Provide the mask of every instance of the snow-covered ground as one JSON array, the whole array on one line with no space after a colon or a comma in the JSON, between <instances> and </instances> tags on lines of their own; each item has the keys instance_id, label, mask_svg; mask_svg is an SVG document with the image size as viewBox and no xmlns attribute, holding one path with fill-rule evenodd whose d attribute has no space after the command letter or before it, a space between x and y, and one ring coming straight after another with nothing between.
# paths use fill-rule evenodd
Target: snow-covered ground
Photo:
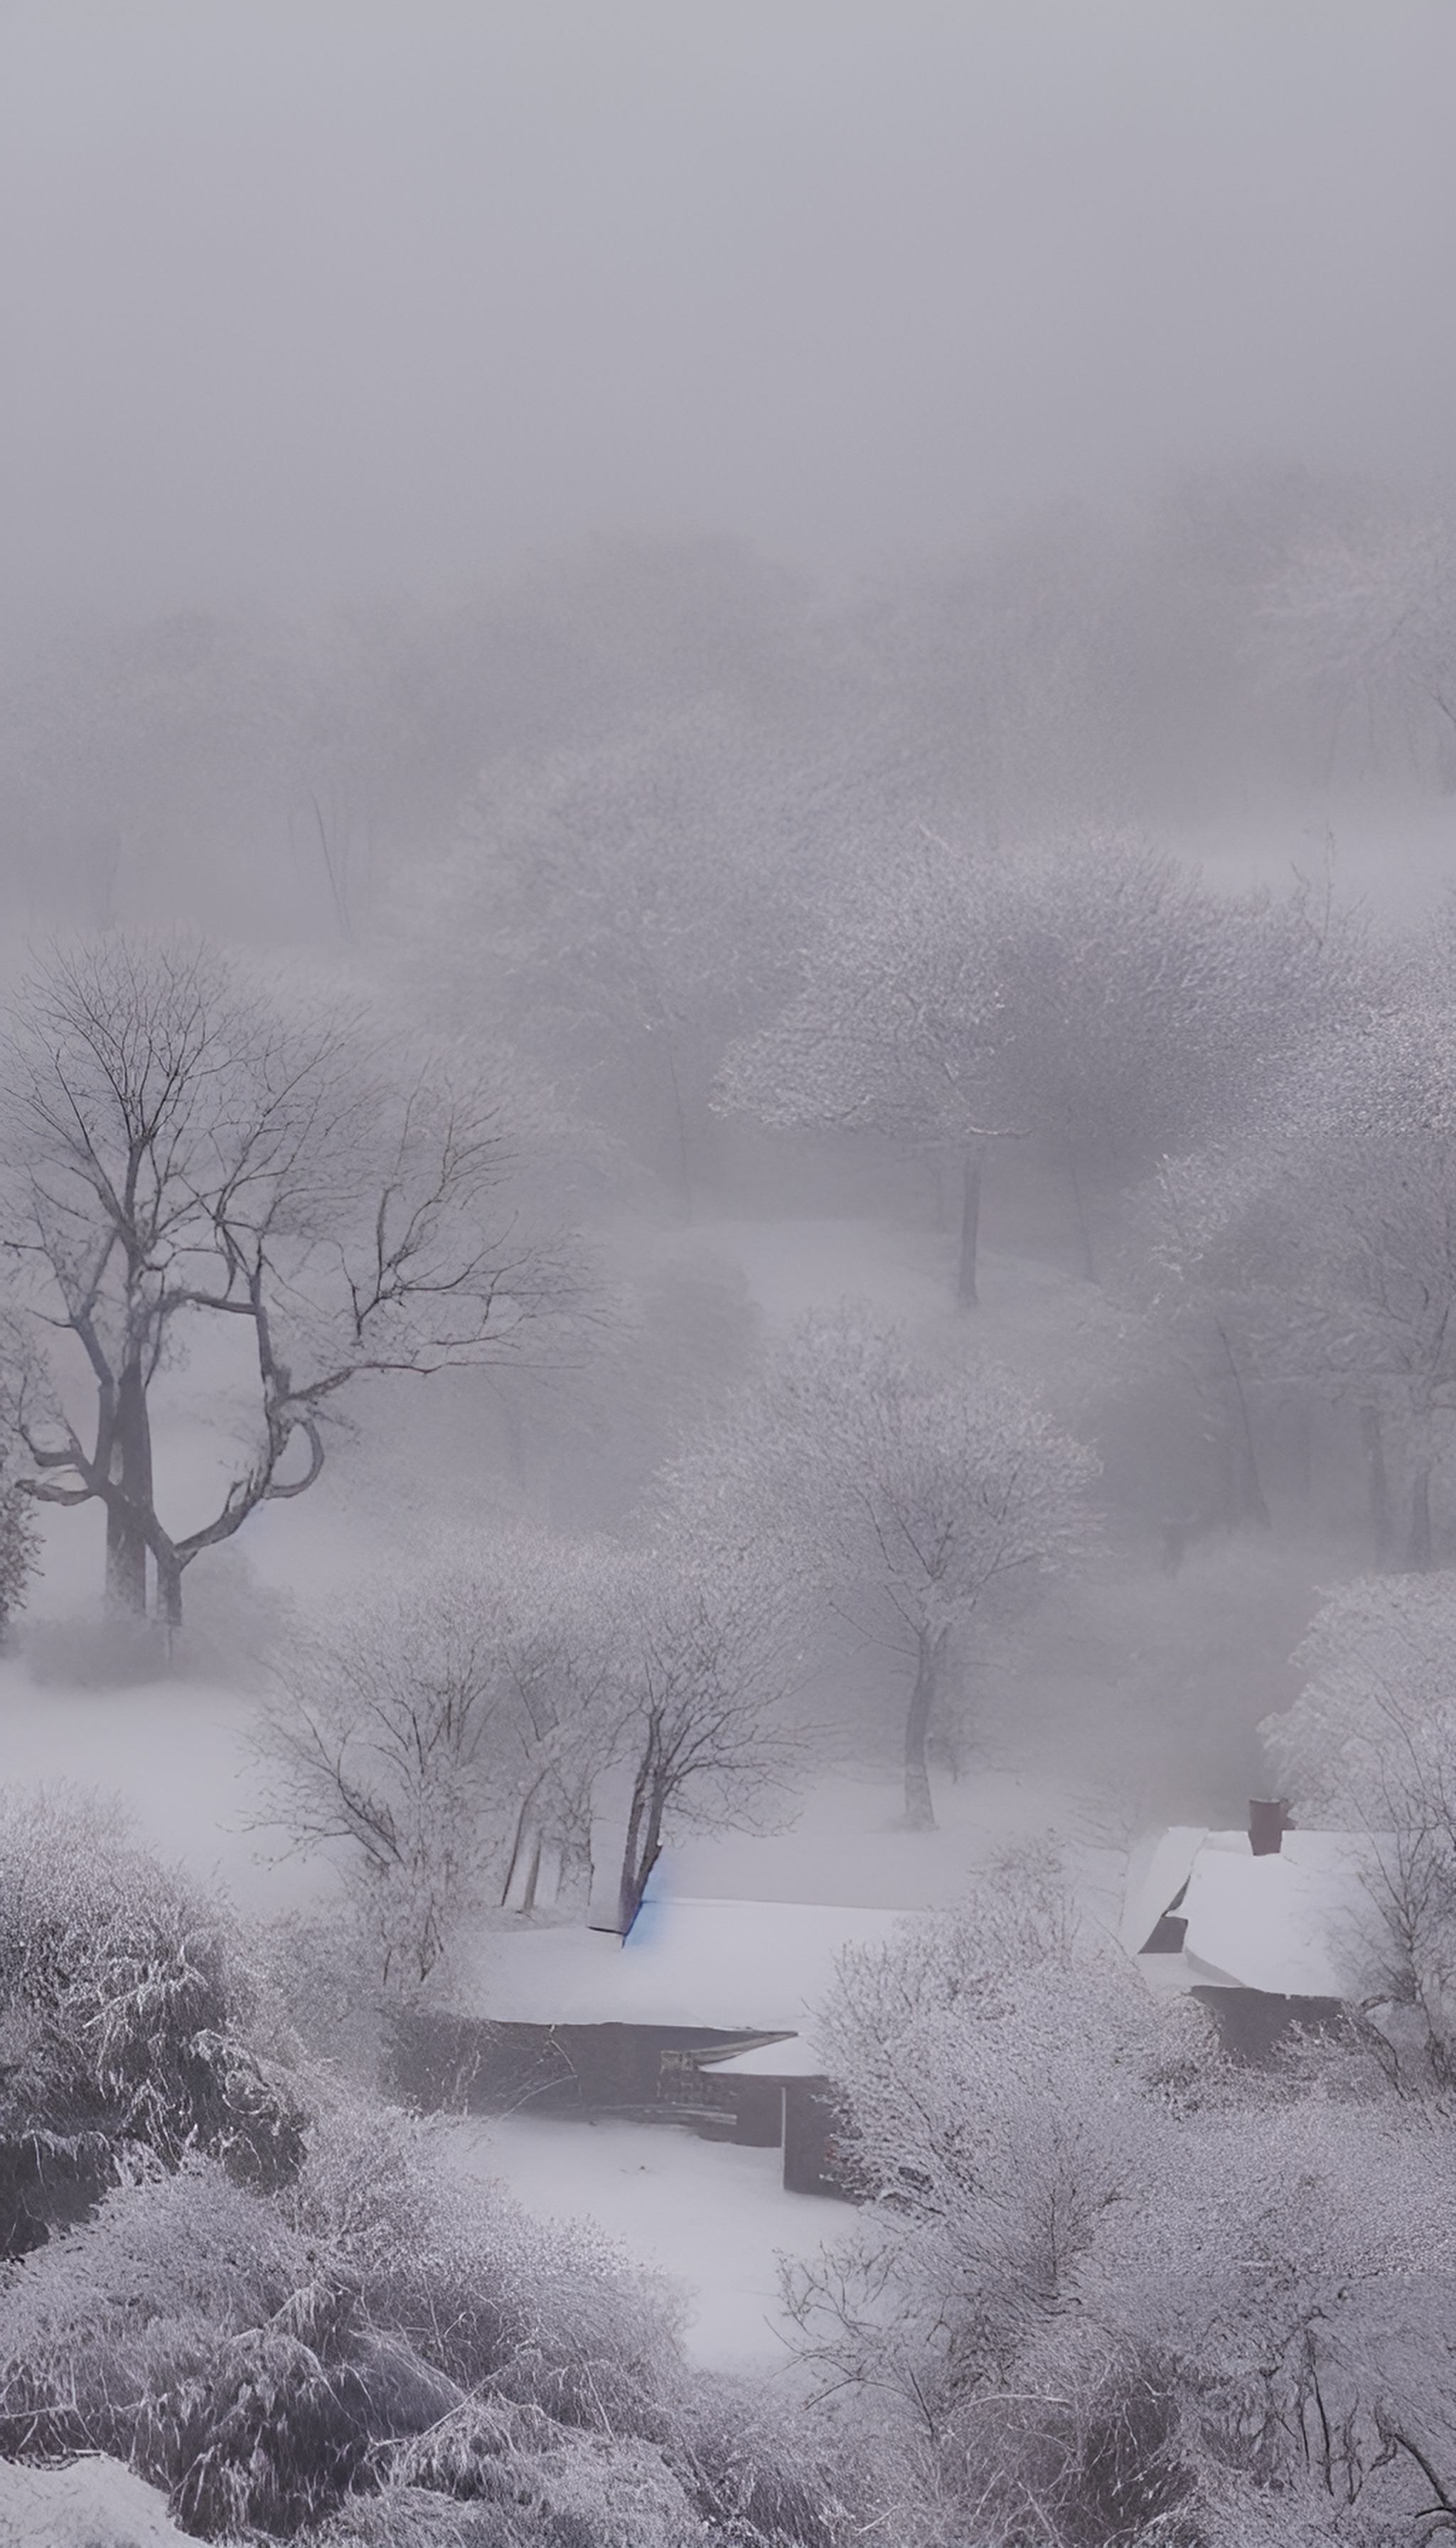
<instances>
[{"instance_id":1,"label":"snow-covered ground","mask_svg":"<svg viewBox=\"0 0 1456 2548\"><path fill-rule=\"evenodd\" d=\"M245 1742L255 1703L244 1694L209 1684L180 1681L107 1689L34 1683L22 1658L0 1661L0 1759L6 1787L64 1780L118 1797L130 1812L137 1838L167 1860L181 1862L199 1879L225 1890L244 1911L263 1914L315 1899L329 1887L327 1869L282 1854L287 1836L252 1828L260 1808L259 1774Z\"/></svg>"},{"instance_id":2,"label":"snow-covered ground","mask_svg":"<svg viewBox=\"0 0 1456 2548\"><path fill-rule=\"evenodd\" d=\"M792 1826L769 1836L730 1831L690 1836L665 1853L653 1883L653 1894L772 1902L830 1903L910 1910L949 1905L960 1896L971 1873L1012 1844L1046 1840L1063 1859L1089 1903L1121 1901L1123 1855L1094 1824L1087 1801L1074 1786L1059 1787L1049 1774L973 1765L957 1779L941 1776L933 1784L938 1828L930 1834L905 1829L903 1791L894 1777L868 1773L826 1775L806 1796Z\"/></svg>"},{"instance_id":3,"label":"snow-covered ground","mask_svg":"<svg viewBox=\"0 0 1456 2548\"><path fill-rule=\"evenodd\" d=\"M544 2218L592 2218L634 2258L671 2276L687 2294L691 2316L684 2340L691 2360L719 2369L788 2363L778 2292L778 2258L805 2258L843 2232L855 2217L852 2208L831 2199L789 2194L780 2185L781 2152L703 2141L681 2128L515 2118L461 2126L457 2142L462 2165L504 2183L529 2212Z\"/></svg>"}]
</instances>

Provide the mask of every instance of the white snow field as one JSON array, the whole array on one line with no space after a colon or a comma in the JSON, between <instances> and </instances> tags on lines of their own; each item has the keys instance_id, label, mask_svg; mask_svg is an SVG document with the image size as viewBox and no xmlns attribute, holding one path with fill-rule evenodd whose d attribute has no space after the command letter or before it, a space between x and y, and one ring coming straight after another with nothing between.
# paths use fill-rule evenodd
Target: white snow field
<instances>
[{"instance_id":1,"label":"white snow field","mask_svg":"<svg viewBox=\"0 0 1456 2548\"><path fill-rule=\"evenodd\" d=\"M844 2231L854 2218L852 2207L828 2198L790 2194L781 2187L782 2152L700 2140L682 2127L514 2119L465 2124L457 2137L462 2166L504 2183L528 2211L543 2218L592 2218L634 2259L664 2273L685 2294L689 2314L683 2340L688 2357L701 2367L722 2370L790 2366L778 2289L778 2258L805 2258Z\"/></svg>"},{"instance_id":2,"label":"white snow field","mask_svg":"<svg viewBox=\"0 0 1456 2548\"><path fill-rule=\"evenodd\" d=\"M0 2460L0 2548L164 2548L187 2537L167 2516L165 2496L116 2460L101 2455L85 2457L59 2470Z\"/></svg>"}]
</instances>

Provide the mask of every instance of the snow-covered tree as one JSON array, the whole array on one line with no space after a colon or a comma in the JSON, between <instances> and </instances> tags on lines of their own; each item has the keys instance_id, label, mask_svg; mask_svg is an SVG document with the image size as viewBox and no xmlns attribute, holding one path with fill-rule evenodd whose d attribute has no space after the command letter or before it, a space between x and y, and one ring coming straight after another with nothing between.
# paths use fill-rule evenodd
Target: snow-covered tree
<instances>
[{"instance_id":1,"label":"snow-covered tree","mask_svg":"<svg viewBox=\"0 0 1456 2548\"><path fill-rule=\"evenodd\" d=\"M1284 902L1214 896L1163 857L1112 840L999 862L921 835L897 857L879 857L833 913L797 995L772 1027L729 1050L720 1079L721 1101L775 1125L870 1130L960 1161L963 1181L957 1295L973 1303L981 1177L989 1140L1035 1135L1064 1166L1072 1188L1083 1272L1097 1271L1088 1180L1144 1175L1160 1155L1228 1127L1305 1025L1328 953L1303 888Z\"/></svg>"},{"instance_id":2,"label":"snow-covered tree","mask_svg":"<svg viewBox=\"0 0 1456 2548\"><path fill-rule=\"evenodd\" d=\"M1358 958L1360 928L1327 909L1325 899L1303 882L1281 901L1262 893L1239 897L1216 894L1172 861L1139 846L1111 840L1030 863L1002 965L1000 1067L1013 1101L1066 1163L1086 1276L1098 1271L1092 1194L1099 1183L1123 1191L1162 1157L1234 1127L1328 1008L1347 1003L1347 977Z\"/></svg>"},{"instance_id":3,"label":"snow-covered tree","mask_svg":"<svg viewBox=\"0 0 1456 2548\"><path fill-rule=\"evenodd\" d=\"M1159 2077L1175 2081L1198 2045L1151 2003L1115 1948L1082 1931L1054 1865L1023 1856L978 1875L956 1914L916 1928L884 1950L849 1954L817 2034L841 2103L840 2158L864 2208L856 2230L784 2280L802 2350L828 2391L850 2386L905 2467L911 2495L943 2507L927 2538L1155 2539L1193 2496L1172 2366L1130 2325L1129 2294L1108 2284L1122 2257L1125 2219L1157 2199L1170 2165L1171 2125Z\"/></svg>"},{"instance_id":4,"label":"snow-covered tree","mask_svg":"<svg viewBox=\"0 0 1456 2548\"><path fill-rule=\"evenodd\" d=\"M258 1737L267 1779L266 1813L303 1849L334 1853L377 1948L381 1980L398 1992L423 1986L467 1918L493 1906L529 1912L545 1882L557 1906L581 1915L591 1892L592 1820L606 1783L623 1804L618 1908L623 1935L631 1926L665 1843L685 1830L771 1823L783 1815L806 1754L789 1702L803 1669L797 1610L760 1550L679 1522L649 1545L518 1531L406 1560L394 1580L353 1591L277 1659L279 1689Z\"/></svg>"},{"instance_id":5,"label":"snow-covered tree","mask_svg":"<svg viewBox=\"0 0 1456 2548\"><path fill-rule=\"evenodd\" d=\"M539 1066L663 1178L685 1212L703 1175L709 1084L727 1042L784 997L826 869L826 817L815 799L831 787L812 751L768 720L734 712L720 700L636 723L592 745L488 770L463 817L456 848L410 875L391 929L416 996L465 1027L500 1015Z\"/></svg>"},{"instance_id":6,"label":"snow-covered tree","mask_svg":"<svg viewBox=\"0 0 1456 2548\"><path fill-rule=\"evenodd\" d=\"M901 860L882 862L834 907L825 935L810 958L805 984L773 1027L729 1050L720 1077L720 1102L775 1127L872 1131L959 1160L962 1180L958 1298L974 1304L981 1178L987 1140L1026 1130L997 1071L999 1003L998 941L1007 928L1008 883L984 859L956 859L939 844L921 839Z\"/></svg>"},{"instance_id":7,"label":"snow-covered tree","mask_svg":"<svg viewBox=\"0 0 1456 2548\"><path fill-rule=\"evenodd\" d=\"M619 1719L616 1754L630 1780L618 1893L618 1921L623 1935L630 1930L665 1843L688 1830L781 1828L807 1764L805 1733L790 1704L804 1677L801 1607L795 1591L763 1535L741 1541L720 1526L695 1527L690 1519L665 1529L656 1543L629 1556L621 1574L613 1629Z\"/></svg>"},{"instance_id":8,"label":"snow-covered tree","mask_svg":"<svg viewBox=\"0 0 1456 2548\"><path fill-rule=\"evenodd\" d=\"M522 1162L497 1087L459 1053L406 1039L384 1019L317 984L277 985L197 940L116 936L59 955L23 990L3 1061L4 1258L32 1342L11 1383L10 1420L24 1447L28 1490L45 1502L106 1506L108 1592L122 1609L143 1612L149 1557L160 1616L179 1621L183 1571L201 1551L230 1537L262 1502L304 1494L324 1465L324 1418L340 1391L365 1373L424 1375L509 1353L527 1323L567 1292L564 1258L526 1233L522 1216ZM221 1330L247 1342L253 1397L234 1470L217 1510L186 1531L169 1527L156 1506L150 1396L156 1377ZM95 1395L90 1424L73 1414L78 1364Z\"/></svg>"},{"instance_id":9,"label":"snow-covered tree","mask_svg":"<svg viewBox=\"0 0 1456 2548\"><path fill-rule=\"evenodd\" d=\"M1200 1300L1238 1341L1240 1357L1257 1377L1305 1384L1359 1410L1364 1420L1379 1556L1390 1538L1385 1435L1393 1428L1406 1465L1409 1500L1405 1557L1417 1570L1432 1563L1431 1481L1456 1400L1456 1250L1448 1206L1456 1164L1456 1126L1449 1093L1456 1054L1446 1001L1431 994L1401 1006L1388 1006L1313 1043L1239 1139L1164 1169L1157 1250L1188 1301Z\"/></svg>"},{"instance_id":10,"label":"snow-covered tree","mask_svg":"<svg viewBox=\"0 0 1456 2548\"><path fill-rule=\"evenodd\" d=\"M1086 1490L1097 1468L1094 1456L1064 1433L1009 1374L950 1349L938 1351L867 1310L845 1307L835 1315L811 1317L774 1360L758 1397L745 1399L723 1428L693 1455L703 1492L756 1496L759 1512L856 1638L883 1647L909 1683L903 1742L906 1811L912 1829L934 1827L926 1745L950 1664L953 1639L986 1609L1015 1601L1084 1547L1088 1529Z\"/></svg>"},{"instance_id":11,"label":"snow-covered tree","mask_svg":"<svg viewBox=\"0 0 1456 2548\"><path fill-rule=\"evenodd\" d=\"M1324 725L1324 773L1330 774L1344 744L1360 767L1376 770L1402 764L1427 778L1451 773L1456 735L1456 527L1449 516L1406 513L1386 502L1372 501L1355 517L1323 525L1301 541L1265 592L1253 633L1253 647L1275 682L1306 693Z\"/></svg>"},{"instance_id":12,"label":"snow-covered tree","mask_svg":"<svg viewBox=\"0 0 1456 2548\"><path fill-rule=\"evenodd\" d=\"M840 2152L864 2207L853 2234L785 2278L802 2348L828 2390L851 2391L917 2507L926 2541L1081 2548L1088 2541L1358 2539L1364 2548L1410 2535L1422 2507L1453 2502L1456 2444L1450 2382L1456 2265L1450 2140L1346 2054L1297 2058L1283 2076L1227 2070L1213 2055L1199 2011L1151 1999L1119 1950L1075 1914L1053 1867L1022 1859L980 1872L958 1911L877 1954L850 1956L817 2031L841 2100Z\"/></svg>"},{"instance_id":13,"label":"snow-covered tree","mask_svg":"<svg viewBox=\"0 0 1456 2548\"><path fill-rule=\"evenodd\" d=\"M374 1943L382 1984L404 1993L422 1987L468 1916L509 1899L533 1907L544 1852L554 1858L557 1896L580 1910L590 1889L592 1787L617 1748L622 1714L612 1632L620 1565L617 1551L520 1531L494 1542L465 1541L406 1561L393 1579L354 1590L277 1659L279 1687L257 1737L267 1784L266 1811L302 1849L332 1852Z\"/></svg>"},{"instance_id":14,"label":"snow-covered tree","mask_svg":"<svg viewBox=\"0 0 1456 2548\"><path fill-rule=\"evenodd\" d=\"M1296 1658L1308 1677L1302 1695L1288 1712L1266 1719L1262 1734L1281 1782L1305 1815L1368 1835L1371 1845L1371 1936L1365 1941L1368 1992L1380 2031L1407 2071L1447 2084L1456 2079L1456 1702L1449 1664L1456 1634L1456 1575L1356 1580L1325 1600Z\"/></svg>"}]
</instances>

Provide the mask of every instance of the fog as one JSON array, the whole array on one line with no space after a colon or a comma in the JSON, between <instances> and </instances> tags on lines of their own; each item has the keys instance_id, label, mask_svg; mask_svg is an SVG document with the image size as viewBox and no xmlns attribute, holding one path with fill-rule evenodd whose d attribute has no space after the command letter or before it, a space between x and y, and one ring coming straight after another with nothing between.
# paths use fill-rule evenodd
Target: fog
<instances>
[{"instance_id":1,"label":"fog","mask_svg":"<svg viewBox=\"0 0 1456 2548\"><path fill-rule=\"evenodd\" d=\"M370 0L209 8L10 0L0 30L0 184L5 190L6 622L15 635L57 613L332 601L383 589L437 594L592 533L729 533L835 574L910 549L940 556L1041 500L1139 494L1172 472L1266 455L1418 481L1448 466L1453 379L1446 243L1456 212L1447 136L1454 32L1440 0L1222 0L878 6L860 0L742 0L742 5L380 5Z\"/></svg>"},{"instance_id":2,"label":"fog","mask_svg":"<svg viewBox=\"0 0 1456 2548\"><path fill-rule=\"evenodd\" d=\"M1451 10L1389 0L0 0L4 480L0 645L0 2548L195 2536L342 2548L1396 2548L1456 2524L1456 559Z\"/></svg>"}]
</instances>

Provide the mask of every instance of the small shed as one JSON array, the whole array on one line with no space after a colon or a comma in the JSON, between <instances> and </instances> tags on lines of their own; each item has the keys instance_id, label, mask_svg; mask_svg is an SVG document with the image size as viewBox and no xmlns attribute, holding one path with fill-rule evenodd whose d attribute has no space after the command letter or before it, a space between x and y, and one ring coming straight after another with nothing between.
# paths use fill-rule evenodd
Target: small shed
<instances>
[{"instance_id":1,"label":"small shed","mask_svg":"<svg viewBox=\"0 0 1456 2548\"><path fill-rule=\"evenodd\" d=\"M1374 1885L1379 1866L1378 1835L1292 1829L1279 1805L1255 1799L1244 1831L1176 1826L1143 1842L1131 1861L1120 1938L1152 1989L1191 1991L1211 2010L1228 2049L1240 2058L1261 2058L1292 2025L1327 2028L1362 1991L1379 1923Z\"/></svg>"}]
</instances>

